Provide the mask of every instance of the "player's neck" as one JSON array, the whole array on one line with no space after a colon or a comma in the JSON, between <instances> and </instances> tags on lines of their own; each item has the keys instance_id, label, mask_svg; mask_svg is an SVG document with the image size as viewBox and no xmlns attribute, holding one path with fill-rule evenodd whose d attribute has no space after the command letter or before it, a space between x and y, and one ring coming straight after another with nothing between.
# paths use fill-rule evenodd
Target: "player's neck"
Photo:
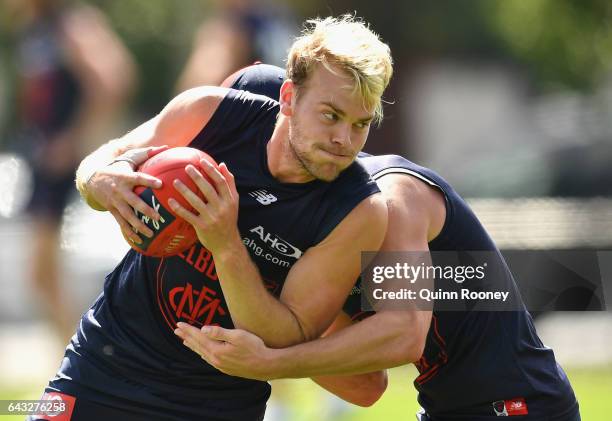
<instances>
[{"instance_id":1,"label":"player's neck","mask_svg":"<svg viewBox=\"0 0 612 421\"><path fill-rule=\"evenodd\" d=\"M267 160L268 168L273 177L283 183L306 183L314 180L313 176L305 170L291 148L289 142L289 119L285 116L280 114L274 131L267 145Z\"/></svg>"}]
</instances>

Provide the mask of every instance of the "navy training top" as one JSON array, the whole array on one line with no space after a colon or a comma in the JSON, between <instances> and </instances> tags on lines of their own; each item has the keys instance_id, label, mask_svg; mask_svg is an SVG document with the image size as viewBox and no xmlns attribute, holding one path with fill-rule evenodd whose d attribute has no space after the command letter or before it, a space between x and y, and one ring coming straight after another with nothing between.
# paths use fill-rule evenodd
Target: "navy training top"
<instances>
[{"instance_id":1,"label":"navy training top","mask_svg":"<svg viewBox=\"0 0 612 421\"><path fill-rule=\"evenodd\" d=\"M440 234L429 243L433 264L437 265L436 256L444 256L444 252L453 252L454 264L465 266L474 264L474 252L486 252L490 265L500 270L486 280L496 285L474 285L472 280L472 288L510 290L514 298L513 307L496 311L445 311L441 303L436 301L423 355L416 365L420 375L414 381L420 405L436 420L455 419L459 417L476 421L493 419L505 410L512 415L511 405L516 402L528 412L520 417L529 420L556 419L576 410L577 402L566 375L556 361L552 350L543 345L537 334L531 317L524 307L514 280L501 254L484 228L467 204L445 180L435 172L396 155L373 156L361 154L359 160L375 180L389 173L407 174L438 189L444 194L446 205L446 219ZM344 307L345 311L354 318L364 317L359 295L361 288L357 284ZM522 413L523 409L515 409L514 414Z\"/></svg>"},{"instance_id":2,"label":"navy training top","mask_svg":"<svg viewBox=\"0 0 612 421\"><path fill-rule=\"evenodd\" d=\"M228 328L233 327L211 255L199 242L190 249L177 256L166 258L147 257L131 250L106 279L103 292L82 318L76 334L69 345L59 371L50 384L50 388L98 402L120 405L172 419L242 420L258 419L271 392L268 383L229 376L218 371L185 346L173 332L179 320L199 327L205 324L215 324ZM230 90L209 122L189 145L207 152L218 162L225 162L234 175L240 198L238 227L245 245L258 268L268 290L278 298L288 272L306 250L322 241L358 203L379 190L361 165L355 162L331 182L317 180L306 183L279 183L268 170L266 147L275 126L279 105L269 98L242 91Z\"/></svg>"}]
</instances>

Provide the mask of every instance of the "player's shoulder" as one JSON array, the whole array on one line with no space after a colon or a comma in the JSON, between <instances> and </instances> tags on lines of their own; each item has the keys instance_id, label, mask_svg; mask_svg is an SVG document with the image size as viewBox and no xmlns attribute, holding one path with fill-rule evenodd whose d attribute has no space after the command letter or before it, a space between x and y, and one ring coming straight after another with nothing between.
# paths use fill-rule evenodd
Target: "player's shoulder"
<instances>
[{"instance_id":1,"label":"player's shoulder","mask_svg":"<svg viewBox=\"0 0 612 421\"><path fill-rule=\"evenodd\" d=\"M199 86L183 91L176 96L167 104L162 113L167 114L184 114L185 112L194 113L210 113L210 111L216 109L222 101L229 93L230 89L213 86Z\"/></svg>"},{"instance_id":2,"label":"player's shoulder","mask_svg":"<svg viewBox=\"0 0 612 421\"><path fill-rule=\"evenodd\" d=\"M208 99L222 100L228 96L232 90L224 87L203 85L188 89L178 94L172 101L185 104L197 104L207 100Z\"/></svg>"},{"instance_id":3,"label":"player's shoulder","mask_svg":"<svg viewBox=\"0 0 612 421\"><path fill-rule=\"evenodd\" d=\"M363 165L371 176L375 179L388 201L395 202L401 201L409 203L414 207L435 205L440 203L440 197L444 197L447 184L443 178L429 168L423 167L399 155L381 155L377 156L365 154L360 154L358 161Z\"/></svg>"},{"instance_id":4,"label":"player's shoulder","mask_svg":"<svg viewBox=\"0 0 612 421\"><path fill-rule=\"evenodd\" d=\"M407 174L397 173L391 173L376 180L391 212L395 215L404 215L405 223L422 224L427 230L429 239L435 238L442 228L446 219L447 211L445 195L439 187L430 184L419 178Z\"/></svg>"},{"instance_id":5,"label":"player's shoulder","mask_svg":"<svg viewBox=\"0 0 612 421\"><path fill-rule=\"evenodd\" d=\"M363 230L370 231L376 231L386 228L388 218L387 203L385 196L380 193L375 193L366 197L352 209L344 220L353 225L358 226Z\"/></svg>"},{"instance_id":6,"label":"player's shoulder","mask_svg":"<svg viewBox=\"0 0 612 421\"><path fill-rule=\"evenodd\" d=\"M439 187L435 186L420 178L404 173L389 173L377 179L377 183L386 198L388 202L397 203L401 201L407 203L414 207L420 207L429 208L433 206L444 206L443 193Z\"/></svg>"},{"instance_id":7,"label":"player's shoulder","mask_svg":"<svg viewBox=\"0 0 612 421\"><path fill-rule=\"evenodd\" d=\"M220 108L229 109L235 109L235 112L243 111L248 109L263 110L273 110L277 104L275 101L267 97L244 91L239 91L223 87L213 86L199 86L184 91L179 94L169 102L162 112L167 119L178 115L182 118L189 115L193 118L206 120Z\"/></svg>"},{"instance_id":8,"label":"player's shoulder","mask_svg":"<svg viewBox=\"0 0 612 421\"><path fill-rule=\"evenodd\" d=\"M354 207L345 216L316 247L324 247L341 244L344 246L364 241L372 246L379 247L387 228L388 220L387 204L382 194L376 193L364 198Z\"/></svg>"}]
</instances>

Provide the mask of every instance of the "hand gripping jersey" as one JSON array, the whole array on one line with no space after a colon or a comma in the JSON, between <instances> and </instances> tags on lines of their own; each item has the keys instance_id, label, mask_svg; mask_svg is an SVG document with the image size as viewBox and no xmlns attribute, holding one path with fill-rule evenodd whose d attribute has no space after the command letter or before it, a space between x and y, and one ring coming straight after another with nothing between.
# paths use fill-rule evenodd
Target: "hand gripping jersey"
<instances>
[{"instance_id":1,"label":"hand gripping jersey","mask_svg":"<svg viewBox=\"0 0 612 421\"><path fill-rule=\"evenodd\" d=\"M178 321L188 322L197 327L207 324L216 324L228 328L233 327L215 269L215 264L210 252L197 243L190 250L171 258L152 258L130 251L106 279L103 292L83 317L78 330L67 349L61 368L48 389L60 391L100 403L104 403L149 415L153 419L253 420L261 418L270 390L268 383L228 376L219 372L182 344L173 332ZM231 89L210 121L189 146L203 149L218 162L225 162L234 175L240 198L238 226L244 243L270 292L278 297L290 269L307 249L323 240L350 211L365 198L380 191L360 164L354 163L333 182L314 181L300 184L280 184L268 171L266 146L274 128L279 108L278 103L269 98Z\"/></svg>"},{"instance_id":2,"label":"hand gripping jersey","mask_svg":"<svg viewBox=\"0 0 612 421\"><path fill-rule=\"evenodd\" d=\"M517 416L521 419L538 420L563 420L577 412L577 402L566 375L556 361L552 350L544 346L537 335L530 315L524 308L520 295L516 293L515 311L439 311L436 303L423 355L416 365L420 374L413 383L419 392L418 401L433 420L468 419L472 421L491 420L499 416ZM442 231L429 245L434 265L436 252L458 252L458 265L470 265L470 254L461 252L482 251L496 257L496 264L504 275L495 280L511 290L516 291L515 283L499 251L477 218L465 202L444 179L434 172L395 155L375 156L361 154L359 160L375 180L389 173L407 174L437 188L444 194L446 205L446 219ZM345 304L345 311L355 318L363 316L359 295L354 293Z\"/></svg>"}]
</instances>

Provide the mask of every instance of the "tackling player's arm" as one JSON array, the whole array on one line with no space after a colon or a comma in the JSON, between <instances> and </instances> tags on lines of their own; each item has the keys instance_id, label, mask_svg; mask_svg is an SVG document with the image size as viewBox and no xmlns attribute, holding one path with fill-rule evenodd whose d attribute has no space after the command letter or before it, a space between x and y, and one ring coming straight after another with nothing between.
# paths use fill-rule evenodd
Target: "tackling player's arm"
<instances>
[{"instance_id":1,"label":"tackling player's arm","mask_svg":"<svg viewBox=\"0 0 612 421\"><path fill-rule=\"evenodd\" d=\"M230 375L263 380L323 376L362 374L418 361L423 351L431 320L431 311L417 310L393 311L381 311L362 321L323 338L282 349L275 349L265 346L261 339L243 330L229 330L216 327L206 327L201 330L182 324L176 332L189 347L218 369ZM389 227L381 251L427 251L429 241L436 237L442 229L446 215L445 203L441 193L410 176L389 173L377 181L386 198L389 212ZM333 387L334 377L325 379L326 387L332 387L335 393L347 387L346 378L339 377Z\"/></svg>"},{"instance_id":2,"label":"tackling player's arm","mask_svg":"<svg viewBox=\"0 0 612 421\"><path fill-rule=\"evenodd\" d=\"M221 175L213 168L204 168L216 184L214 189L194 172L194 179L209 201L205 204L182 186L177 186L197 211L198 215L191 213L171 202L174 211L194 226L201 242L214 255L216 270L234 325L260 336L269 347L283 347L317 338L329 327L340 310L361 269L361 251L379 249L387 227L387 209L382 195L376 194L368 197L355 207L322 242L308 249L289 271L280 298L275 298L265 287L258 270L242 241L236 224L237 208L230 212L226 209L231 200L215 199L215 188L221 196L236 195L233 179L224 167L220 166ZM223 178L228 179L229 187L221 187Z\"/></svg>"},{"instance_id":3,"label":"tackling player's arm","mask_svg":"<svg viewBox=\"0 0 612 421\"><path fill-rule=\"evenodd\" d=\"M153 188L161 188L161 181L154 177L134 171L135 167L165 148L155 148L164 145L171 147L188 145L208 122L227 92L227 89L215 87L201 87L186 91L176 97L155 117L139 126L122 137L108 142L89 155L81 162L76 175L77 188L90 207L97 210L111 212L125 234L137 243L141 242L137 232L150 236L154 233L134 215L133 208L150 217L157 220L160 216L132 191L135 186L145 186ZM124 156L127 160L113 161L120 156Z\"/></svg>"},{"instance_id":4,"label":"tackling player's arm","mask_svg":"<svg viewBox=\"0 0 612 421\"><path fill-rule=\"evenodd\" d=\"M323 376L313 377L312 380L325 389L346 401L359 406L368 407L374 404L380 398L387 388L388 378L386 370L380 370L373 372L353 375L339 376ZM342 312L333 323L323 336L324 337L347 327L353 323L351 319L346 313Z\"/></svg>"},{"instance_id":5,"label":"tackling player's arm","mask_svg":"<svg viewBox=\"0 0 612 421\"><path fill-rule=\"evenodd\" d=\"M432 311L414 309L416 310L389 310L381 311L366 319L331 335L311 342L284 349L270 350L271 372L272 377L308 377L325 375L366 373L418 361L422 354L431 321ZM428 242L437 236L444 224L446 213L444 198L439 191L410 176L398 174L389 174L376 180L386 198L389 214L389 227L381 251L428 251Z\"/></svg>"}]
</instances>

